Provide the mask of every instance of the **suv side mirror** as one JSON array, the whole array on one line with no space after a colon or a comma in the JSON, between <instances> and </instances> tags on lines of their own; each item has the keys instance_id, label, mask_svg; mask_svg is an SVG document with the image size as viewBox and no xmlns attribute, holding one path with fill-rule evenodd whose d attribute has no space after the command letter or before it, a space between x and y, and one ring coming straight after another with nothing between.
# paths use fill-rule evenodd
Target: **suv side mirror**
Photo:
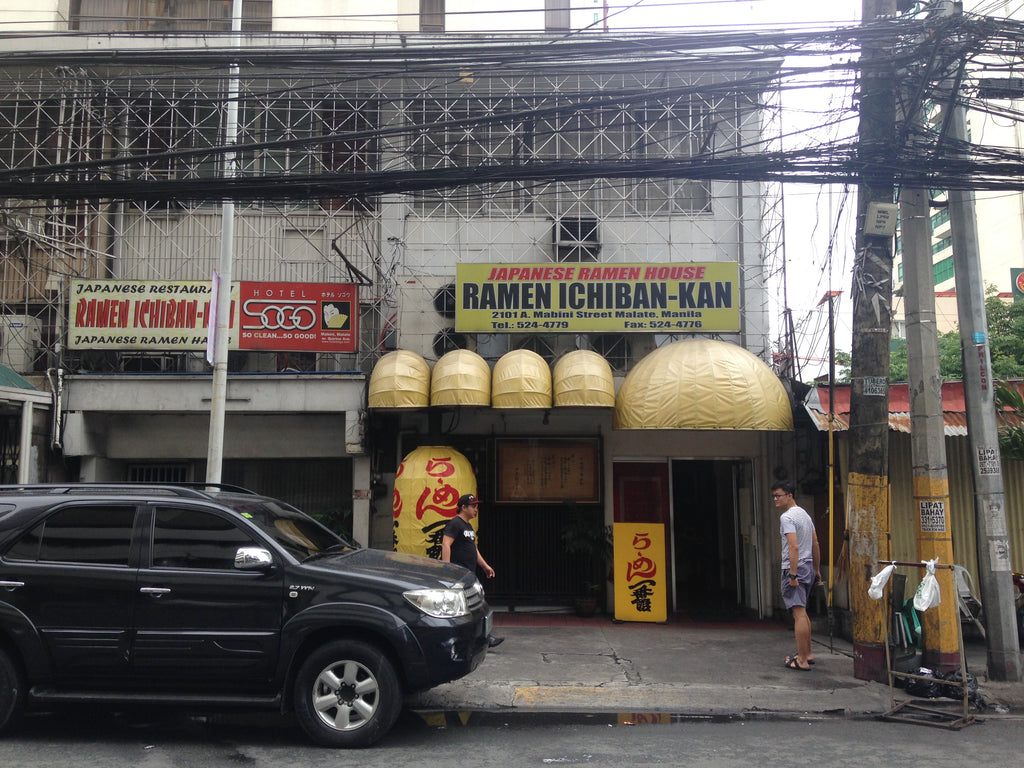
<instances>
[{"instance_id":1,"label":"suv side mirror","mask_svg":"<svg viewBox=\"0 0 1024 768\"><path fill-rule=\"evenodd\" d=\"M236 552L234 563L235 569L242 570L266 570L273 566L273 558L270 552L266 549L259 547L240 547Z\"/></svg>"}]
</instances>

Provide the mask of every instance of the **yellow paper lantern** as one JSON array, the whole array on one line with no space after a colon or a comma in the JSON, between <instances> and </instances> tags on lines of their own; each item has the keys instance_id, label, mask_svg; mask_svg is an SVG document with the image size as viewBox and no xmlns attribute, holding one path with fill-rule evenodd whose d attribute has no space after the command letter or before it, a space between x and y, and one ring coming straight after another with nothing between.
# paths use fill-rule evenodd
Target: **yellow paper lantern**
<instances>
[{"instance_id":1,"label":"yellow paper lantern","mask_svg":"<svg viewBox=\"0 0 1024 768\"><path fill-rule=\"evenodd\" d=\"M469 460L462 454L448 446L421 446L406 455L399 466L395 481L393 503L394 551L423 555L440 559L442 533L447 522L457 514L457 503L460 495L477 493L476 478ZM476 530L476 520L470 524Z\"/></svg>"}]
</instances>

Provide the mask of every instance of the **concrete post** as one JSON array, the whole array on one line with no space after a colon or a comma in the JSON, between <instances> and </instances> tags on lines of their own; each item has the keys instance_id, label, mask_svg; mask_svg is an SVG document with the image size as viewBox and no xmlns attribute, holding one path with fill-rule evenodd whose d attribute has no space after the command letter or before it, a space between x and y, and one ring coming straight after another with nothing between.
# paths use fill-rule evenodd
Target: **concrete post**
<instances>
[{"instance_id":1,"label":"concrete post","mask_svg":"<svg viewBox=\"0 0 1024 768\"><path fill-rule=\"evenodd\" d=\"M928 198L924 190L904 188L900 192L901 215L900 226L904 268L903 281L906 309L908 376L911 418L913 495L916 519L918 557L922 560L937 559L943 565L953 564L952 526L949 521L949 489L942 403L942 380L939 363ZM942 673L960 669L958 612L953 571L937 568L936 573L943 599L937 609L922 613L923 643L922 663Z\"/></svg>"},{"instance_id":2,"label":"concrete post","mask_svg":"<svg viewBox=\"0 0 1024 768\"><path fill-rule=\"evenodd\" d=\"M975 492L975 508L980 589L985 616L988 676L994 680L1019 681L1023 678L1015 617L1011 552L1008 534L989 345L973 193L966 190L950 190L949 200L959 324L963 357L965 395ZM965 111L962 106L952 106L950 133L955 140L967 142Z\"/></svg>"}]
</instances>

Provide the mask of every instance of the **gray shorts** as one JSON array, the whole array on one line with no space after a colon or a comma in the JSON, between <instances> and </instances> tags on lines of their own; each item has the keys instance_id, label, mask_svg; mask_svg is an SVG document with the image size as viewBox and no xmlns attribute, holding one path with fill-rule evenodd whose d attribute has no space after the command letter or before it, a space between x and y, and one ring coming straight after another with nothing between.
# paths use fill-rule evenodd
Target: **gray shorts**
<instances>
[{"instance_id":1,"label":"gray shorts","mask_svg":"<svg viewBox=\"0 0 1024 768\"><path fill-rule=\"evenodd\" d=\"M782 595L785 607L789 609L796 607L806 607L809 594L815 583L816 576L811 563L800 563L796 571L798 584L794 586L790 585L788 569L783 571L781 578Z\"/></svg>"}]
</instances>

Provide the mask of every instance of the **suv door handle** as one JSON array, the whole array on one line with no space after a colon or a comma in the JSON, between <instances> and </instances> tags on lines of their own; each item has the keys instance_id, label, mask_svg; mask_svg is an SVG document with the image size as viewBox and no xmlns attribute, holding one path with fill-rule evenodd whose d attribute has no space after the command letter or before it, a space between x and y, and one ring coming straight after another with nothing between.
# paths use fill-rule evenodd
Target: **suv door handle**
<instances>
[{"instance_id":1,"label":"suv door handle","mask_svg":"<svg viewBox=\"0 0 1024 768\"><path fill-rule=\"evenodd\" d=\"M0 588L3 588L12 591L17 588L24 586L24 582L20 581L0 581Z\"/></svg>"},{"instance_id":2,"label":"suv door handle","mask_svg":"<svg viewBox=\"0 0 1024 768\"><path fill-rule=\"evenodd\" d=\"M150 595L154 598L158 598L165 594L172 592L169 588L151 587L143 587L139 589L141 593Z\"/></svg>"}]
</instances>

